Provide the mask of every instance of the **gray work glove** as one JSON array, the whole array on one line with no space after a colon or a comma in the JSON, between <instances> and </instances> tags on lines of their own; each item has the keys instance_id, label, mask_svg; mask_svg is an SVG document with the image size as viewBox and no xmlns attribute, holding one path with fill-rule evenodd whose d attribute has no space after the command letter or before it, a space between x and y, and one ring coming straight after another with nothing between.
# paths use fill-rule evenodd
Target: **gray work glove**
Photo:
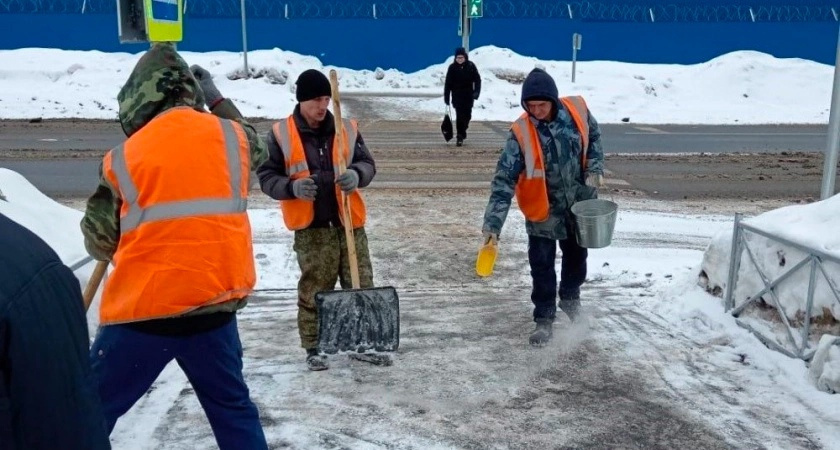
<instances>
[{"instance_id":1,"label":"gray work glove","mask_svg":"<svg viewBox=\"0 0 840 450\"><path fill-rule=\"evenodd\" d=\"M357 172L353 169L347 169L345 172L338 176L336 183L342 191L349 193L358 187L359 181L359 176Z\"/></svg>"},{"instance_id":2,"label":"gray work glove","mask_svg":"<svg viewBox=\"0 0 840 450\"><path fill-rule=\"evenodd\" d=\"M314 201L317 193L318 188L314 179L310 177L295 179L292 183L292 192L295 198L310 201Z\"/></svg>"},{"instance_id":3,"label":"gray work glove","mask_svg":"<svg viewBox=\"0 0 840 450\"><path fill-rule=\"evenodd\" d=\"M223 97L218 89L215 85L212 79L212 75L205 69L197 65L192 65L190 69L193 75L199 83L205 98L205 103L209 109L215 106L223 99Z\"/></svg>"},{"instance_id":4,"label":"gray work glove","mask_svg":"<svg viewBox=\"0 0 840 450\"><path fill-rule=\"evenodd\" d=\"M599 173L589 173L586 178L586 185L596 188L596 189L604 187L605 183L603 175Z\"/></svg>"},{"instance_id":5,"label":"gray work glove","mask_svg":"<svg viewBox=\"0 0 840 450\"><path fill-rule=\"evenodd\" d=\"M498 234L489 232L484 230L483 234L484 242L485 244L490 243L497 243L498 241Z\"/></svg>"}]
</instances>

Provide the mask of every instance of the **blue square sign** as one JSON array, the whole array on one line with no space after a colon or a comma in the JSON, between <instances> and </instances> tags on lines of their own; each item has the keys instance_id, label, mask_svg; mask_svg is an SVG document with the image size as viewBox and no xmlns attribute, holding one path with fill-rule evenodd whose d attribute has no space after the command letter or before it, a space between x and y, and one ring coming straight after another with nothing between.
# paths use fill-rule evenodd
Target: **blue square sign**
<instances>
[{"instance_id":1,"label":"blue square sign","mask_svg":"<svg viewBox=\"0 0 840 450\"><path fill-rule=\"evenodd\" d=\"M178 0L152 0L152 8L151 17L156 20L178 22Z\"/></svg>"}]
</instances>

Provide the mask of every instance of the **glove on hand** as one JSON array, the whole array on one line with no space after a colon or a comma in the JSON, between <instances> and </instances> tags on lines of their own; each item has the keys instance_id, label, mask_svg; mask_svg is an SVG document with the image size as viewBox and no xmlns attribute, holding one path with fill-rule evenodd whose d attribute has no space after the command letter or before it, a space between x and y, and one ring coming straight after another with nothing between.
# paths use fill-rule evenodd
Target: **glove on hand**
<instances>
[{"instance_id":1,"label":"glove on hand","mask_svg":"<svg viewBox=\"0 0 840 450\"><path fill-rule=\"evenodd\" d=\"M353 169L348 169L336 179L336 182L342 191L346 192L350 192L357 188L359 183L359 176L357 172Z\"/></svg>"},{"instance_id":2,"label":"glove on hand","mask_svg":"<svg viewBox=\"0 0 840 450\"><path fill-rule=\"evenodd\" d=\"M474 100L478 100L479 98L479 92L475 91L474 93L473 91L473 98Z\"/></svg>"},{"instance_id":3,"label":"glove on hand","mask_svg":"<svg viewBox=\"0 0 840 450\"><path fill-rule=\"evenodd\" d=\"M598 173L589 173L586 178L586 184L597 189L605 186L605 183L603 175Z\"/></svg>"},{"instance_id":4,"label":"glove on hand","mask_svg":"<svg viewBox=\"0 0 840 450\"><path fill-rule=\"evenodd\" d=\"M445 105L449 106L450 105L450 101L449 98L444 98L444 101Z\"/></svg>"},{"instance_id":5,"label":"glove on hand","mask_svg":"<svg viewBox=\"0 0 840 450\"><path fill-rule=\"evenodd\" d=\"M192 65L190 69L196 79L199 83L205 98L205 103L210 109L223 99L222 95L212 80L212 75L205 69L197 65Z\"/></svg>"},{"instance_id":6,"label":"glove on hand","mask_svg":"<svg viewBox=\"0 0 840 450\"><path fill-rule=\"evenodd\" d=\"M310 177L295 179L292 183L292 193L296 198L309 201L314 201L318 190L315 180Z\"/></svg>"},{"instance_id":7,"label":"glove on hand","mask_svg":"<svg viewBox=\"0 0 840 450\"><path fill-rule=\"evenodd\" d=\"M485 231L483 233L484 242L487 243L497 243L498 241L498 234Z\"/></svg>"}]
</instances>

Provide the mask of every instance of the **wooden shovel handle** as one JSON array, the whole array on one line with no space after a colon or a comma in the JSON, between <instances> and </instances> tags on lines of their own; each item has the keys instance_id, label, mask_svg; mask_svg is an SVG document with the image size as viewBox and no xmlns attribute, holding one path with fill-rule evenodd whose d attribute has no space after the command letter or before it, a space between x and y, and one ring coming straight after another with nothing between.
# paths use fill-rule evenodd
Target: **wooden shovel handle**
<instances>
[{"instance_id":1,"label":"wooden shovel handle","mask_svg":"<svg viewBox=\"0 0 840 450\"><path fill-rule=\"evenodd\" d=\"M83 298L85 311L88 310L95 294L106 272L108 264L108 261L98 261L87 284L83 293Z\"/></svg>"},{"instance_id":2,"label":"wooden shovel handle","mask_svg":"<svg viewBox=\"0 0 840 450\"><path fill-rule=\"evenodd\" d=\"M332 149L337 153L339 164L337 176L339 176L345 172L347 164L344 155L347 144L344 134L344 128L341 114L340 97L338 79L336 70L330 69L329 76L331 87L331 95L335 120L335 128L337 148ZM355 242L352 221L349 196L342 191L341 196L343 220L348 251L348 257L350 268L352 286L355 290L360 288L360 282ZM349 149L351 153L355 149Z\"/></svg>"}]
</instances>

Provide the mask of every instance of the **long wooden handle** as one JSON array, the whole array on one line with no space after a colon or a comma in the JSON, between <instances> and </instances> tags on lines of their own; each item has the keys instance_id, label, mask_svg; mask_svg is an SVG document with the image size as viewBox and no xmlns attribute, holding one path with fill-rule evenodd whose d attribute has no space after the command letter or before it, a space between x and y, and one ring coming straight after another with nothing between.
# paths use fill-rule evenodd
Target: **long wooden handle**
<instances>
[{"instance_id":1,"label":"long wooden handle","mask_svg":"<svg viewBox=\"0 0 840 450\"><path fill-rule=\"evenodd\" d=\"M337 176L339 176L345 172L347 164L345 158L345 153L347 145L341 113L338 78L336 70L331 69L329 73L331 88L331 95L333 106L333 112L335 119L335 129L337 146L332 151L337 152L339 164ZM355 290L360 288L360 283L356 249L352 221L349 196L342 191L341 196L343 220L347 245L352 286ZM355 149L348 149L351 152Z\"/></svg>"},{"instance_id":2,"label":"long wooden handle","mask_svg":"<svg viewBox=\"0 0 840 450\"><path fill-rule=\"evenodd\" d=\"M83 293L83 298L85 311L88 310L95 294L97 291L107 269L108 263L107 261L98 261L87 284Z\"/></svg>"}]
</instances>

